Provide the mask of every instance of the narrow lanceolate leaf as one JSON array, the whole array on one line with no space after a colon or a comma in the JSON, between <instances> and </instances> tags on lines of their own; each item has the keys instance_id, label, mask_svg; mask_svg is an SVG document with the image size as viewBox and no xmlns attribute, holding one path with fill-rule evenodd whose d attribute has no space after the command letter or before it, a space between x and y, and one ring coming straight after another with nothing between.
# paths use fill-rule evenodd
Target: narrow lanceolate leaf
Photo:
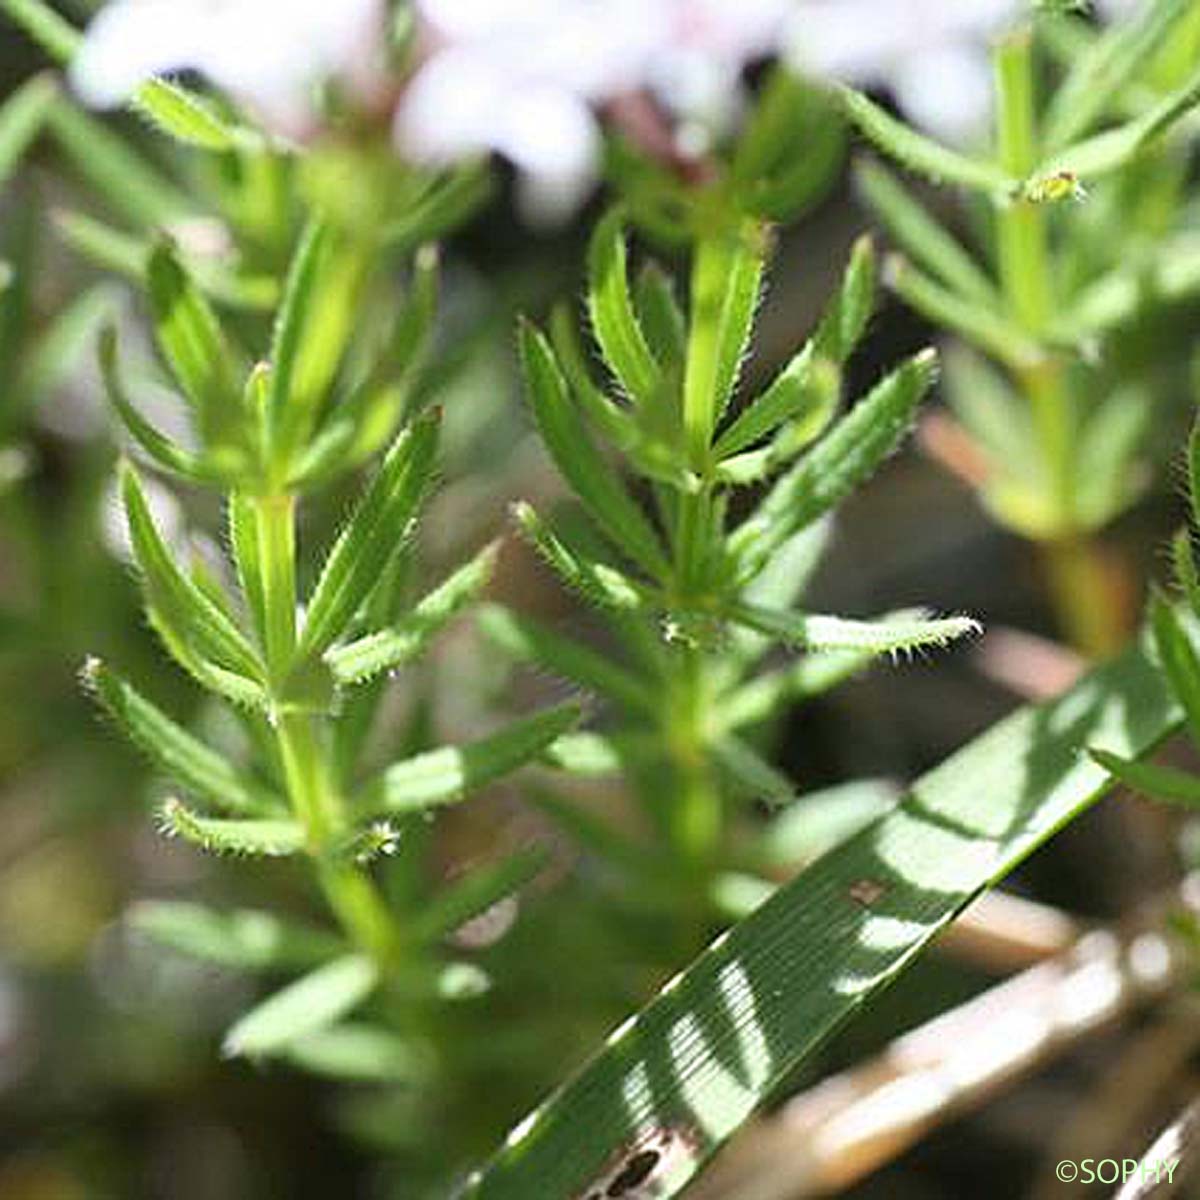
<instances>
[{"instance_id":1,"label":"narrow lanceolate leaf","mask_svg":"<svg viewBox=\"0 0 1200 1200\"><path fill-rule=\"evenodd\" d=\"M790 422L784 437L787 453L796 453L824 429L836 406L840 385L840 368L847 361L861 339L874 312L876 300L876 273L874 248L870 238L862 237L856 242L837 294L824 314L814 335L767 389L719 437L713 453L720 459L746 448L784 422Z\"/></svg>"},{"instance_id":2,"label":"narrow lanceolate leaf","mask_svg":"<svg viewBox=\"0 0 1200 1200\"><path fill-rule=\"evenodd\" d=\"M714 754L718 766L736 790L753 799L775 805L789 804L795 797L795 788L790 779L765 759L747 742L735 736L727 736L715 742Z\"/></svg>"},{"instance_id":3,"label":"narrow lanceolate leaf","mask_svg":"<svg viewBox=\"0 0 1200 1200\"><path fill-rule=\"evenodd\" d=\"M173 797L162 804L159 811L160 828L167 836L181 838L211 853L251 857L287 857L303 851L306 833L298 822L287 819L241 819L204 817L193 812Z\"/></svg>"},{"instance_id":4,"label":"narrow lanceolate leaf","mask_svg":"<svg viewBox=\"0 0 1200 1200\"><path fill-rule=\"evenodd\" d=\"M1198 571L1191 533L1186 527L1178 530L1172 541L1172 561L1174 577L1195 617L1200 617L1200 571Z\"/></svg>"},{"instance_id":5,"label":"narrow lanceolate leaf","mask_svg":"<svg viewBox=\"0 0 1200 1200\"><path fill-rule=\"evenodd\" d=\"M683 389L683 420L693 464L702 465L707 456L714 427L724 412L736 382L749 343L765 265L766 230L752 221L738 229L701 240L695 252L691 284L691 324L687 344Z\"/></svg>"},{"instance_id":6,"label":"narrow lanceolate leaf","mask_svg":"<svg viewBox=\"0 0 1200 1200\"><path fill-rule=\"evenodd\" d=\"M10 95L0 108L0 184L5 183L15 170L27 149L39 133L46 115L57 93L58 85L51 76L43 74L33 77Z\"/></svg>"},{"instance_id":7,"label":"narrow lanceolate leaf","mask_svg":"<svg viewBox=\"0 0 1200 1200\"><path fill-rule=\"evenodd\" d=\"M491 579L498 552L498 544L493 543L417 603L412 612L390 629L369 634L350 643L330 649L324 657L339 684L347 685L364 681L384 671L394 669L416 659L434 637L480 594Z\"/></svg>"},{"instance_id":8,"label":"narrow lanceolate leaf","mask_svg":"<svg viewBox=\"0 0 1200 1200\"><path fill-rule=\"evenodd\" d=\"M551 347L542 334L529 325L523 325L520 336L521 358L529 397L539 429L550 454L594 520L614 542L650 574L660 576L669 570L656 532L606 461L598 454L578 416Z\"/></svg>"},{"instance_id":9,"label":"narrow lanceolate leaf","mask_svg":"<svg viewBox=\"0 0 1200 1200\"><path fill-rule=\"evenodd\" d=\"M686 321L676 298L670 275L657 263L649 262L640 271L634 288L635 308L648 343L657 361L667 366L682 361L685 353Z\"/></svg>"},{"instance_id":10,"label":"narrow lanceolate leaf","mask_svg":"<svg viewBox=\"0 0 1200 1200\"><path fill-rule=\"evenodd\" d=\"M270 420L272 444L283 462L294 446L303 444L314 428L353 331L358 298L370 264L367 259L335 234L333 228L315 221L309 227L292 262L276 324L272 348L273 369Z\"/></svg>"},{"instance_id":11,"label":"narrow lanceolate leaf","mask_svg":"<svg viewBox=\"0 0 1200 1200\"><path fill-rule=\"evenodd\" d=\"M270 359L272 371L269 403L272 427L282 425L284 411L291 401L294 373L305 325L308 318L322 260L328 251L331 237L328 227L315 219L306 230L290 265L273 332Z\"/></svg>"},{"instance_id":12,"label":"narrow lanceolate leaf","mask_svg":"<svg viewBox=\"0 0 1200 1200\"><path fill-rule=\"evenodd\" d=\"M959 334L967 341L987 351L1018 372L1032 367L1045 357L1044 348L999 307L982 303L946 288L899 255L892 255L887 261L885 271L887 286L932 323Z\"/></svg>"},{"instance_id":13,"label":"narrow lanceolate leaf","mask_svg":"<svg viewBox=\"0 0 1200 1200\"><path fill-rule=\"evenodd\" d=\"M252 498L243 492L235 490L229 494L227 514L230 544L239 584L261 644L265 643L268 620L263 575L262 548L260 542L257 516Z\"/></svg>"},{"instance_id":14,"label":"narrow lanceolate leaf","mask_svg":"<svg viewBox=\"0 0 1200 1200\"><path fill-rule=\"evenodd\" d=\"M235 135L242 141L255 136L247 130L233 130L215 114L207 103L190 91L166 80L152 79L141 85L135 94L133 105L158 128L183 143L213 150L229 150L235 143ZM42 0L0 0L0 8L59 64L66 65L76 55L81 39L79 31Z\"/></svg>"},{"instance_id":15,"label":"narrow lanceolate leaf","mask_svg":"<svg viewBox=\"0 0 1200 1200\"><path fill-rule=\"evenodd\" d=\"M1154 593L1150 600L1150 619L1154 643L1170 686L1185 713L1194 738L1200 741L1200 657L1171 606L1161 595Z\"/></svg>"},{"instance_id":16,"label":"narrow lanceolate leaf","mask_svg":"<svg viewBox=\"0 0 1200 1200\"><path fill-rule=\"evenodd\" d=\"M570 680L639 712L653 714L659 710L659 698L656 690L615 661L611 655L597 650L509 610L496 606L488 606L480 611L478 622L483 633L507 654L519 662L534 665L554 674Z\"/></svg>"},{"instance_id":17,"label":"narrow lanceolate leaf","mask_svg":"<svg viewBox=\"0 0 1200 1200\"><path fill-rule=\"evenodd\" d=\"M79 31L43 0L0 0L0 8L13 23L21 29L57 63L66 64L74 55L81 39Z\"/></svg>"},{"instance_id":18,"label":"narrow lanceolate leaf","mask_svg":"<svg viewBox=\"0 0 1200 1200\"><path fill-rule=\"evenodd\" d=\"M360 810L371 815L402 814L458 802L468 794L535 760L551 742L578 722L582 713L578 705L570 703L551 708L514 723L486 738L460 746L445 746L393 764L367 785L359 801Z\"/></svg>"},{"instance_id":19,"label":"narrow lanceolate leaf","mask_svg":"<svg viewBox=\"0 0 1200 1200\"><path fill-rule=\"evenodd\" d=\"M642 405L652 401L658 389L661 373L635 315L628 282L624 233L620 211L614 209L598 225L591 239L588 257L589 280L588 309L594 333L609 367L631 398Z\"/></svg>"},{"instance_id":20,"label":"narrow lanceolate leaf","mask_svg":"<svg viewBox=\"0 0 1200 1200\"><path fill-rule=\"evenodd\" d=\"M630 746L637 743L635 739L618 739L592 732L567 733L556 739L543 753L543 762L565 773L583 777L610 776L620 774L625 767Z\"/></svg>"},{"instance_id":21,"label":"narrow lanceolate leaf","mask_svg":"<svg viewBox=\"0 0 1200 1200\"><path fill-rule=\"evenodd\" d=\"M931 349L916 356L876 386L829 434L776 483L754 514L730 538L730 548L736 556L751 556L754 563L760 563L791 535L822 516L858 486L895 450L910 428L917 407L935 379L937 358Z\"/></svg>"},{"instance_id":22,"label":"narrow lanceolate leaf","mask_svg":"<svg viewBox=\"0 0 1200 1200\"><path fill-rule=\"evenodd\" d=\"M122 424L136 444L162 469L192 480L203 478L205 473L197 456L177 445L151 425L137 410L128 397L119 369L115 328L109 327L102 331L99 346L99 360L106 393Z\"/></svg>"},{"instance_id":23,"label":"narrow lanceolate leaf","mask_svg":"<svg viewBox=\"0 0 1200 1200\"><path fill-rule=\"evenodd\" d=\"M288 1061L309 1072L338 1080L369 1083L419 1082L427 1076L430 1066L429 1057L420 1044L414 1044L388 1030L358 1023L342 1023L290 1041L282 1053Z\"/></svg>"},{"instance_id":24,"label":"narrow lanceolate leaf","mask_svg":"<svg viewBox=\"0 0 1200 1200\"><path fill-rule=\"evenodd\" d=\"M246 127L231 125L218 115L213 106L196 94L168 80L152 79L140 86L134 96L133 105L156 129L182 144L217 152L232 150L238 145L254 144L262 139Z\"/></svg>"},{"instance_id":25,"label":"narrow lanceolate leaf","mask_svg":"<svg viewBox=\"0 0 1200 1200\"><path fill-rule=\"evenodd\" d=\"M840 91L843 109L856 128L882 151L910 170L937 183L950 183L992 195L1010 195L1018 188L1019 182L996 165L957 152L917 132L892 116L862 93L843 87Z\"/></svg>"},{"instance_id":26,"label":"narrow lanceolate leaf","mask_svg":"<svg viewBox=\"0 0 1200 1200\"><path fill-rule=\"evenodd\" d=\"M412 925L412 933L418 940L431 941L452 933L462 925L518 891L534 879L550 859L548 852L541 848L531 848L486 865L468 867L461 877L445 885L436 897L424 907Z\"/></svg>"},{"instance_id":27,"label":"narrow lanceolate leaf","mask_svg":"<svg viewBox=\"0 0 1200 1200\"><path fill-rule=\"evenodd\" d=\"M1052 151L1063 150L1092 128L1099 118L1116 106L1122 90L1162 42L1174 24L1189 7L1189 0L1156 0L1135 9L1129 19L1115 23L1076 56L1063 82L1052 97L1044 118L1043 143Z\"/></svg>"},{"instance_id":28,"label":"narrow lanceolate leaf","mask_svg":"<svg viewBox=\"0 0 1200 1200\"><path fill-rule=\"evenodd\" d=\"M546 525L531 506L519 501L512 510L515 521L540 554L567 585L600 607L631 611L654 607L653 593L618 570L602 562L595 561L585 552L579 552Z\"/></svg>"},{"instance_id":29,"label":"narrow lanceolate leaf","mask_svg":"<svg viewBox=\"0 0 1200 1200\"><path fill-rule=\"evenodd\" d=\"M45 126L75 170L113 207L120 211L138 228L159 228L196 210L196 204L171 179L149 163L128 141L60 93L50 105L45 115Z\"/></svg>"},{"instance_id":30,"label":"narrow lanceolate leaf","mask_svg":"<svg viewBox=\"0 0 1200 1200\"><path fill-rule=\"evenodd\" d=\"M386 566L404 542L408 528L429 485L433 469L440 415L434 410L420 417L410 428L401 433L334 544L310 600L299 650L301 655L318 655L346 630Z\"/></svg>"},{"instance_id":31,"label":"narrow lanceolate leaf","mask_svg":"<svg viewBox=\"0 0 1200 1200\"><path fill-rule=\"evenodd\" d=\"M181 388L195 409L202 428L210 436L220 436L226 432L238 412L240 393L232 350L221 330L214 311L189 278L170 247L160 243L151 253L147 271L148 292L159 346Z\"/></svg>"},{"instance_id":32,"label":"narrow lanceolate leaf","mask_svg":"<svg viewBox=\"0 0 1200 1200\"><path fill-rule=\"evenodd\" d=\"M1102 767L1134 792L1160 801L1200 810L1200 778L1174 768L1130 760L1104 750L1092 748L1088 753Z\"/></svg>"},{"instance_id":33,"label":"narrow lanceolate leaf","mask_svg":"<svg viewBox=\"0 0 1200 1200\"><path fill-rule=\"evenodd\" d=\"M786 667L762 674L732 692L716 707L716 730L735 729L765 721L779 712L787 702L800 702L828 691L863 671L876 656L868 650L859 649L811 653Z\"/></svg>"},{"instance_id":34,"label":"narrow lanceolate leaf","mask_svg":"<svg viewBox=\"0 0 1200 1200\"><path fill-rule=\"evenodd\" d=\"M255 813L281 808L281 800L240 771L170 718L99 660L92 658L85 664L82 674L84 683L125 734L159 768L194 795L227 812L240 814Z\"/></svg>"},{"instance_id":35,"label":"narrow lanceolate leaf","mask_svg":"<svg viewBox=\"0 0 1200 1200\"><path fill-rule=\"evenodd\" d=\"M832 417L838 401L840 374L832 362L815 356L811 342L791 361L762 394L740 413L736 420L720 435L713 449L714 457L727 461L786 423L797 430L796 442L802 437L810 441L818 435Z\"/></svg>"},{"instance_id":36,"label":"narrow lanceolate leaf","mask_svg":"<svg viewBox=\"0 0 1200 1200\"><path fill-rule=\"evenodd\" d=\"M1187 448L1188 492L1189 506L1193 525L1200 530L1200 419L1193 424L1189 437Z\"/></svg>"},{"instance_id":37,"label":"narrow lanceolate leaf","mask_svg":"<svg viewBox=\"0 0 1200 1200\"><path fill-rule=\"evenodd\" d=\"M328 960L344 948L343 940L329 932L283 920L272 912L244 909L220 912L195 903L179 901L143 901L135 904L126 915L125 921L135 930L172 949L195 958L240 970L278 970L284 968L308 968Z\"/></svg>"},{"instance_id":38,"label":"narrow lanceolate leaf","mask_svg":"<svg viewBox=\"0 0 1200 1200\"><path fill-rule=\"evenodd\" d=\"M644 1194L666 1199L679 1193L727 1138L848 1019L895 979L983 889L998 881L1109 787L1108 773L1078 751L1081 744L1101 745L1124 757L1140 756L1177 727L1181 717L1152 663L1138 650L1086 678L1062 699L1046 706L1022 709L920 779L895 808L819 859L718 941L638 1015L616 1030L584 1069L516 1127L491 1162L464 1184L463 1195L481 1200L590 1196L623 1170L638 1166Z\"/></svg>"},{"instance_id":39,"label":"narrow lanceolate leaf","mask_svg":"<svg viewBox=\"0 0 1200 1200\"><path fill-rule=\"evenodd\" d=\"M565 307L558 306L551 317L551 342L561 364L565 378L585 415L621 453L631 466L649 478L663 482L683 491L698 490L698 477L687 469L682 456L673 444L644 428L635 415L615 402L594 383L587 366L572 321Z\"/></svg>"},{"instance_id":40,"label":"narrow lanceolate leaf","mask_svg":"<svg viewBox=\"0 0 1200 1200\"><path fill-rule=\"evenodd\" d=\"M900 249L954 291L986 305L995 302L996 288L984 271L958 240L929 213L893 174L876 162L862 161L854 170L858 189Z\"/></svg>"},{"instance_id":41,"label":"narrow lanceolate leaf","mask_svg":"<svg viewBox=\"0 0 1200 1200\"><path fill-rule=\"evenodd\" d=\"M159 625L167 630L170 638L224 668L253 680L261 676L260 666L252 647L222 609L188 576L180 571L158 532L135 471L126 465L121 472L122 493L132 547L142 577L147 603Z\"/></svg>"},{"instance_id":42,"label":"narrow lanceolate leaf","mask_svg":"<svg viewBox=\"0 0 1200 1200\"><path fill-rule=\"evenodd\" d=\"M824 314L812 340L816 355L842 365L847 361L865 333L876 306L877 276L875 249L871 237L863 236L856 241L852 249L850 260L836 295Z\"/></svg>"},{"instance_id":43,"label":"narrow lanceolate leaf","mask_svg":"<svg viewBox=\"0 0 1200 1200\"><path fill-rule=\"evenodd\" d=\"M861 621L832 616L787 612L749 604L739 604L731 610L731 617L749 627L797 646L815 650L855 650L878 654L897 654L930 647L941 647L964 636L980 632L978 621L965 617L932 618L921 610L910 610L872 621Z\"/></svg>"},{"instance_id":44,"label":"narrow lanceolate leaf","mask_svg":"<svg viewBox=\"0 0 1200 1200\"><path fill-rule=\"evenodd\" d=\"M224 1038L223 1051L227 1057L269 1055L281 1052L291 1043L334 1025L369 997L378 983L378 969L367 957L354 954L341 957L302 977L265 1000L235 1023Z\"/></svg>"},{"instance_id":45,"label":"narrow lanceolate leaf","mask_svg":"<svg viewBox=\"0 0 1200 1200\"><path fill-rule=\"evenodd\" d=\"M1046 181L1062 177L1087 180L1103 176L1121 168L1165 134L1200 103L1200 71L1196 71L1184 85L1169 95L1140 117L1116 128L1107 130L1073 146L1041 164L1024 187L1025 194L1035 194Z\"/></svg>"}]
</instances>

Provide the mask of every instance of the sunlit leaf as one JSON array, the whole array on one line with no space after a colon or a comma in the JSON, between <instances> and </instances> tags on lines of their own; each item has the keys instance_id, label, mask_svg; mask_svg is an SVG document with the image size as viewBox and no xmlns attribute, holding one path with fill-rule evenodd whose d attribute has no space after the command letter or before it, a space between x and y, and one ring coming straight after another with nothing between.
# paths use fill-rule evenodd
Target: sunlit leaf
<instances>
[{"instance_id":1,"label":"sunlit leaf","mask_svg":"<svg viewBox=\"0 0 1200 1200\"><path fill-rule=\"evenodd\" d=\"M479 741L431 750L388 766L364 788L357 802L361 812L372 814L404 814L461 801L465 796L537 759L545 748L580 719L581 711L577 704L569 703L550 708L518 721Z\"/></svg>"},{"instance_id":2,"label":"sunlit leaf","mask_svg":"<svg viewBox=\"0 0 1200 1200\"><path fill-rule=\"evenodd\" d=\"M1109 774L1078 752L1080 744L1103 744L1119 755L1141 755L1178 726L1180 715L1145 656L1136 651L1085 679L1058 702L1019 711L920 779L894 809L822 857L716 942L642 1012L615 1031L587 1065L515 1128L495 1157L465 1184L465 1195L486 1200L523 1200L531 1196L587 1196L628 1162L632 1147L653 1142L657 1154L646 1161L642 1184L664 1199L680 1192L719 1147L841 1024L892 982L975 896L1008 873L1053 833L1105 791Z\"/></svg>"},{"instance_id":3,"label":"sunlit leaf","mask_svg":"<svg viewBox=\"0 0 1200 1200\"><path fill-rule=\"evenodd\" d=\"M292 1043L334 1025L368 998L379 982L376 965L364 956L354 954L335 959L272 995L236 1022L223 1039L223 1052L227 1057L242 1056L251 1057L280 1053Z\"/></svg>"},{"instance_id":4,"label":"sunlit leaf","mask_svg":"<svg viewBox=\"0 0 1200 1200\"><path fill-rule=\"evenodd\" d=\"M298 653L312 657L323 652L336 638L342 636L389 561L404 542L407 530L431 482L440 415L435 410L418 418L410 428L400 434L336 540L310 598Z\"/></svg>"}]
</instances>

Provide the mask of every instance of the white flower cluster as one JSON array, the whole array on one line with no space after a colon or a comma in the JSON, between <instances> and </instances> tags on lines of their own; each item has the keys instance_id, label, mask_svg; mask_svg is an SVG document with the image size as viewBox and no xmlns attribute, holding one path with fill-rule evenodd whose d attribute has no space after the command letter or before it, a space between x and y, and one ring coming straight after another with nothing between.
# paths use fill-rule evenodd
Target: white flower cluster
<instances>
[{"instance_id":1,"label":"white flower cluster","mask_svg":"<svg viewBox=\"0 0 1200 1200\"><path fill-rule=\"evenodd\" d=\"M601 119L608 105L630 95L652 95L695 146L697 133L718 134L737 112L744 68L755 60L780 56L801 71L865 86L888 86L908 116L940 136L961 139L979 131L988 111L987 39L1029 8L1027 0L583 0L411 0L418 27L416 65L399 94L394 123L397 146L415 161L442 165L478 153L499 152L520 169L536 208L544 212L569 211L592 182L599 156ZM365 99L379 86L388 11L384 0L114 0L93 21L71 75L83 99L100 107L120 103L151 74L195 68L285 133L300 134L313 126L313 85L332 75ZM1106 9L1128 6L1129 0L1103 0Z\"/></svg>"}]
</instances>

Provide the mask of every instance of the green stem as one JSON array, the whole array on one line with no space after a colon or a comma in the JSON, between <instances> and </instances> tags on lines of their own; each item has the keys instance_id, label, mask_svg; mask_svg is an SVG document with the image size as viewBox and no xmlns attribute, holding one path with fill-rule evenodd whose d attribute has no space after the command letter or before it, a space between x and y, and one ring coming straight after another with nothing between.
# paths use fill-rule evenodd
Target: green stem
<instances>
[{"instance_id":1,"label":"green stem","mask_svg":"<svg viewBox=\"0 0 1200 1200\"><path fill-rule=\"evenodd\" d=\"M1037 341L1044 338L1052 319L1055 305L1045 207L1018 196L1002 202L997 215L998 259L1004 293L1015 321ZM1067 535L1074 533L1074 424L1071 399L1060 363L1047 355L1021 373L1041 450L1049 493L1056 513L1055 523ZM998 149L1002 167L1015 177L1024 178L1036 167L1039 153L1031 33L1024 28L1002 41L995 53Z\"/></svg>"},{"instance_id":2,"label":"green stem","mask_svg":"<svg viewBox=\"0 0 1200 1200\"><path fill-rule=\"evenodd\" d=\"M1051 531L1043 543L1050 594L1061 628L1076 648L1092 657L1103 657L1122 644L1128 631L1121 598L1100 555L1099 547L1080 529L1075 505L1077 432L1074 397L1061 360L1049 352L1017 374L1028 402L1041 455L1052 517ZM1043 342L1053 320L1056 301L1045 206L1019 197L1003 201L997 212L997 247L1002 286L1012 317L1035 340ZM994 53L998 145L1001 164L1013 177L1026 178L1037 166L1039 154L1032 41L1029 29L1021 29L1003 41Z\"/></svg>"},{"instance_id":3,"label":"green stem","mask_svg":"<svg viewBox=\"0 0 1200 1200\"><path fill-rule=\"evenodd\" d=\"M689 458L694 468L705 471L716 417L716 393L722 308L728 283L728 251L725 241L718 236L700 239L695 248L690 289L691 301L690 323L683 386L683 421L685 442Z\"/></svg>"},{"instance_id":4,"label":"green stem","mask_svg":"<svg viewBox=\"0 0 1200 1200\"><path fill-rule=\"evenodd\" d=\"M1062 628L1075 648L1090 658L1101 659L1109 657L1125 645L1131 632L1134 617L1133 606L1129 604L1118 572L1105 559L1100 545L1094 537L1079 536L1047 542L1043 546L1047 584Z\"/></svg>"},{"instance_id":5,"label":"green stem","mask_svg":"<svg viewBox=\"0 0 1200 1200\"><path fill-rule=\"evenodd\" d=\"M264 650L270 675L276 685L282 684L291 665L296 644L295 517L295 498L290 493L256 498L252 501L261 569L261 583L263 595L263 630Z\"/></svg>"},{"instance_id":6,"label":"green stem","mask_svg":"<svg viewBox=\"0 0 1200 1200\"><path fill-rule=\"evenodd\" d=\"M688 646L680 649L668 691L666 744L679 784L672 824L673 841L682 862L706 879L721 839L723 819L721 794L713 775L711 753L708 745L706 716L710 700L707 684L707 662L701 648Z\"/></svg>"},{"instance_id":7,"label":"green stem","mask_svg":"<svg viewBox=\"0 0 1200 1200\"><path fill-rule=\"evenodd\" d=\"M281 692L294 665L295 639L295 504L292 496L270 496L253 501L261 567L264 640L277 707L274 729L290 805L305 829L309 851L316 861L318 881L328 902L351 939L382 963L393 961L398 949L398 939L392 916L368 875L353 863L335 857L338 841L346 836L349 824L321 717L289 709Z\"/></svg>"}]
</instances>

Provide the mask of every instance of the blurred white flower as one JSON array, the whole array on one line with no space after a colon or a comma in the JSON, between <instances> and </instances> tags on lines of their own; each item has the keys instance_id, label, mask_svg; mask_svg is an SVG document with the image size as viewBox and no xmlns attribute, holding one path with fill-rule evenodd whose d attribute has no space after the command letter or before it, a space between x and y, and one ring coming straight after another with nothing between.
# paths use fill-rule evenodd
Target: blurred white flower
<instances>
[{"instance_id":1,"label":"blurred white flower","mask_svg":"<svg viewBox=\"0 0 1200 1200\"><path fill-rule=\"evenodd\" d=\"M94 18L70 70L72 84L86 104L106 108L125 102L142 82L155 75L186 69L197 70L241 102L248 104L275 130L293 136L301 136L313 126L313 87L328 77L337 76L358 92L368 87L374 79L385 26L385 0L113 0Z\"/></svg>"},{"instance_id":2,"label":"blurred white flower","mask_svg":"<svg viewBox=\"0 0 1200 1200\"><path fill-rule=\"evenodd\" d=\"M647 90L679 119L719 131L736 109L742 70L748 61L774 52L796 0L746 0L736 5L714 0L417 0L424 52L396 115L396 136L403 151L416 160L444 164L479 152L498 151L522 171L527 207L547 220L571 210L595 176L600 146L597 109L615 98Z\"/></svg>"},{"instance_id":3,"label":"blurred white flower","mask_svg":"<svg viewBox=\"0 0 1200 1200\"><path fill-rule=\"evenodd\" d=\"M986 124L991 102L990 72L986 41L1029 9L1028 0L797 0L789 38L788 57L794 66L806 72L840 79L856 86L887 85L907 117L939 136L960 142L978 134Z\"/></svg>"}]
</instances>

